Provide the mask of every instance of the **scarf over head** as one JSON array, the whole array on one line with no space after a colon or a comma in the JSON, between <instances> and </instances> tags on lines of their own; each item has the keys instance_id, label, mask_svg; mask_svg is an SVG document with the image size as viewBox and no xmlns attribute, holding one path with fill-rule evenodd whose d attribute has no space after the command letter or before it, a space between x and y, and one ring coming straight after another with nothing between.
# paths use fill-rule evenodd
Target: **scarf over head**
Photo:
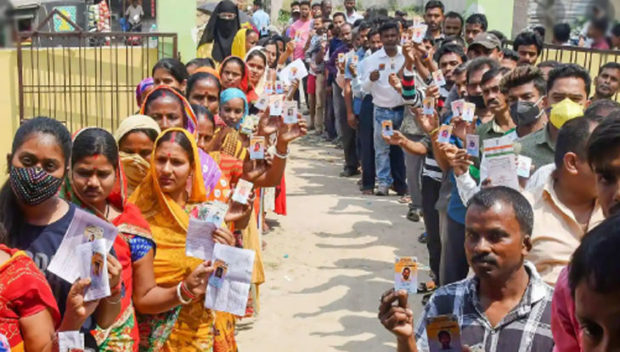
<instances>
[{"instance_id":1,"label":"scarf over head","mask_svg":"<svg viewBox=\"0 0 620 352\"><path fill-rule=\"evenodd\" d=\"M141 114L145 115L146 109L146 103L150 95L158 91L163 90L170 92L180 98L183 105L183 109L185 116L185 124L184 128L193 136L192 141L196 141L198 121L195 114L186 98L173 88L166 86L159 86L150 92L144 100L140 113ZM196 160L200 160L201 167L201 171L203 175L204 184L207 190L208 194L214 189L216 183L221 176L221 172L215 162L208 154L201 150L200 149L199 156Z\"/></svg>"},{"instance_id":2,"label":"scarf over head","mask_svg":"<svg viewBox=\"0 0 620 352\"><path fill-rule=\"evenodd\" d=\"M212 57L215 61L221 62L225 58L230 55L234 37L239 29L240 27L239 11L236 5L231 0L223 0L218 3L213 12L206 26L199 44L199 47L204 44L213 42ZM233 13L236 17L230 20L219 18L221 13Z\"/></svg>"},{"instance_id":3,"label":"scarf over head","mask_svg":"<svg viewBox=\"0 0 620 352\"><path fill-rule=\"evenodd\" d=\"M122 164L127 184L128 196L132 193L143 180L148 172L150 165L142 156L132 153L125 153L119 150L120 163ZM134 115L128 117L121 122L114 134L115 139L120 149L120 142L125 136L136 130L153 130L157 136L161 133L160 127L151 117L143 115Z\"/></svg>"},{"instance_id":4,"label":"scarf over head","mask_svg":"<svg viewBox=\"0 0 620 352\"><path fill-rule=\"evenodd\" d=\"M241 124L247 115L249 110L247 101L246 96L244 92L237 88L228 88L223 91L220 96L220 106L222 106L226 103L233 99L239 98L243 100L244 104L244 113L241 119L233 126L228 127L233 127L238 130Z\"/></svg>"},{"instance_id":5,"label":"scarf over head","mask_svg":"<svg viewBox=\"0 0 620 352\"><path fill-rule=\"evenodd\" d=\"M255 92L249 81L249 70L245 62L242 58L235 56L230 56L224 59L220 65L220 77L222 77L223 69L228 61L235 61L241 65L243 70L242 75L241 81L238 87L234 88L238 88L244 92L246 96L246 101L251 102L257 101L258 97Z\"/></svg>"}]
</instances>

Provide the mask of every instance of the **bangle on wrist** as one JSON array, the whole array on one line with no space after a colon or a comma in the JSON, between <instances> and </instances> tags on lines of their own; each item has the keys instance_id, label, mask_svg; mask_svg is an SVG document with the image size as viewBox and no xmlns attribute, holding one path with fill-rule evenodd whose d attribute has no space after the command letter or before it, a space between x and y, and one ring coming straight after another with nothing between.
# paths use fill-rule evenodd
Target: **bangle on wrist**
<instances>
[{"instance_id":1,"label":"bangle on wrist","mask_svg":"<svg viewBox=\"0 0 620 352\"><path fill-rule=\"evenodd\" d=\"M290 150L287 146L287 149L286 154L280 154L277 149L278 148L274 148L274 155L277 157L281 159L287 159L287 158L290 153Z\"/></svg>"},{"instance_id":2,"label":"bangle on wrist","mask_svg":"<svg viewBox=\"0 0 620 352\"><path fill-rule=\"evenodd\" d=\"M115 305L115 304L119 304L122 298L121 294L120 296L119 294L117 299L113 299L111 298L115 295L111 295L105 299L107 303Z\"/></svg>"},{"instance_id":3,"label":"bangle on wrist","mask_svg":"<svg viewBox=\"0 0 620 352\"><path fill-rule=\"evenodd\" d=\"M122 280L119 280L119 283L117 285L110 289L111 295L112 296L117 295L115 294L120 294L122 291Z\"/></svg>"},{"instance_id":4,"label":"bangle on wrist","mask_svg":"<svg viewBox=\"0 0 620 352\"><path fill-rule=\"evenodd\" d=\"M429 133L430 136L431 134L431 136L439 131L439 127L436 128Z\"/></svg>"},{"instance_id":5,"label":"bangle on wrist","mask_svg":"<svg viewBox=\"0 0 620 352\"><path fill-rule=\"evenodd\" d=\"M182 281L181 284L181 293L185 296L190 298L190 300L194 300L196 297L189 289L186 284L185 281Z\"/></svg>"},{"instance_id":6,"label":"bangle on wrist","mask_svg":"<svg viewBox=\"0 0 620 352\"><path fill-rule=\"evenodd\" d=\"M181 304L186 305L191 303L192 301L191 299L187 300L184 299L181 292L181 288L183 284L183 282L181 282L177 285L176 289L177 297Z\"/></svg>"}]
</instances>

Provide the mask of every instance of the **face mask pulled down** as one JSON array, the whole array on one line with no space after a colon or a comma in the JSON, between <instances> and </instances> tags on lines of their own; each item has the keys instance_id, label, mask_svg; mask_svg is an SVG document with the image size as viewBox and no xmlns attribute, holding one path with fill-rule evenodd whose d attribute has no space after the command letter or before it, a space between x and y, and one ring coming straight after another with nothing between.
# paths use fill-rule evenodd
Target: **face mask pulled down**
<instances>
[{"instance_id":1,"label":"face mask pulled down","mask_svg":"<svg viewBox=\"0 0 620 352\"><path fill-rule=\"evenodd\" d=\"M126 177L127 183L127 188L131 194L145 178L150 168L150 164L143 158L137 154L132 154L123 152L119 152L120 159L122 164L124 173Z\"/></svg>"}]
</instances>

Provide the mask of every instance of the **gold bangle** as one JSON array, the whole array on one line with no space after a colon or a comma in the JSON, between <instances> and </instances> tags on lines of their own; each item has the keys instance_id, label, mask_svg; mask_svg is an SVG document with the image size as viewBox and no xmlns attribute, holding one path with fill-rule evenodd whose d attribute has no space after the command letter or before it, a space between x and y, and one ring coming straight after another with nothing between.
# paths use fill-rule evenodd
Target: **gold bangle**
<instances>
[{"instance_id":1,"label":"gold bangle","mask_svg":"<svg viewBox=\"0 0 620 352\"><path fill-rule=\"evenodd\" d=\"M431 136L439 131L439 127L436 128L429 133L430 136L431 134Z\"/></svg>"}]
</instances>

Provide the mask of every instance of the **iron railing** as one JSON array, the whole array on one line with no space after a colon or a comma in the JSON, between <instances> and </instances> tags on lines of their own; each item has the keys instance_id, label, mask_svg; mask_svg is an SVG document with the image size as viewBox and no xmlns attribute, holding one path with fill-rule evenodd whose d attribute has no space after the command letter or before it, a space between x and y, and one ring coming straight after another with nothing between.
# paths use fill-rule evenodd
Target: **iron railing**
<instances>
[{"instance_id":1,"label":"iron railing","mask_svg":"<svg viewBox=\"0 0 620 352\"><path fill-rule=\"evenodd\" d=\"M177 35L173 33L91 32L85 31L60 12L53 10L33 32L20 32L17 47L17 55L19 91L19 113L20 121L35 116L49 116L65 123L69 129L74 130L86 126L95 126L114 130L121 119L134 113L137 109L135 98L135 87L142 79L151 75L151 67L162 57L177 57ZM59 16L76 30L67 32L47 32L40 29L55 16Z\"/></svg>"}]
</instances>

